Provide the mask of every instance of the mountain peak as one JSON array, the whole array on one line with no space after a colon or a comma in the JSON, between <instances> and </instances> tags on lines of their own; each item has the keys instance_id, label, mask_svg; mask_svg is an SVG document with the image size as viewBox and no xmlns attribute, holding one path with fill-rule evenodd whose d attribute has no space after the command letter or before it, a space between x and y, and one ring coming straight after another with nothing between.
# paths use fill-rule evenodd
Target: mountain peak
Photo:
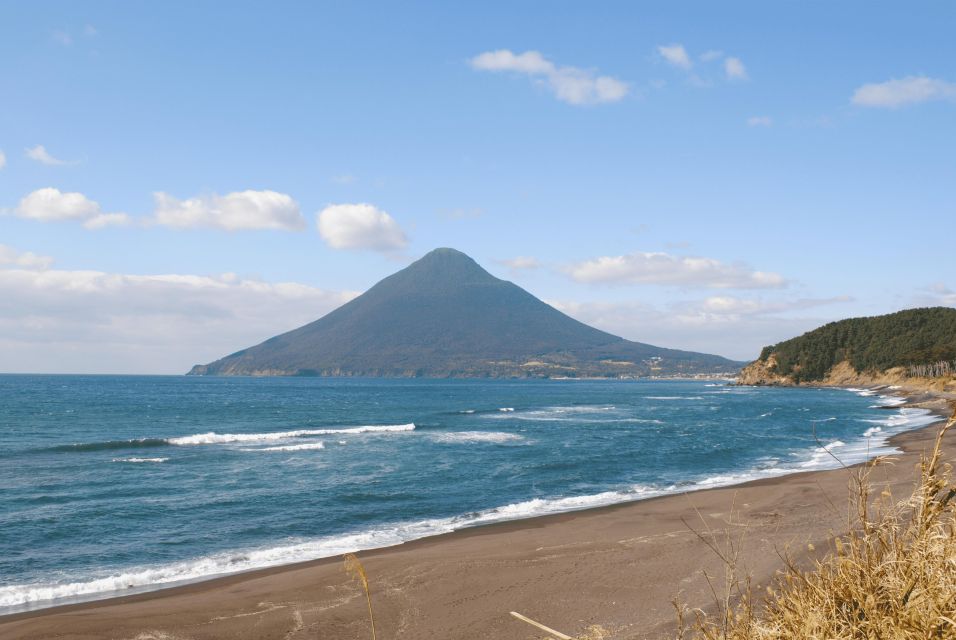
<instances>
[{"instance_id":1,"label":"mountain peak","mask_svg":"<svg viewBox=\"0 0 956 640\"><path fill-rule=\"evenodd\" d=\"M318 320L193 370L194 374L231 375L418 376L542 377L647 375L652 372L734 371L736 364L715 356L663 349L629 341L588 326L558 311L511 282L494 277L466 254L451 248L438 248L376 284L365 293Z\"/></svg>"},{"instance_id":2,"label":"mountain peak","mask_svg":"<svg viewBox=\"0 0 956 640\"><path fill-rule=\"evenodd\" d=\"M449 286L455 287L482 283L487 284L503 282L489 273L474 260L463 252L450 248L438 248L431 251L407 267L379 283L376 288L385 283L394 286L402 281L417 288L422 286L443 288Z\"/></svg>"}]
</instances>

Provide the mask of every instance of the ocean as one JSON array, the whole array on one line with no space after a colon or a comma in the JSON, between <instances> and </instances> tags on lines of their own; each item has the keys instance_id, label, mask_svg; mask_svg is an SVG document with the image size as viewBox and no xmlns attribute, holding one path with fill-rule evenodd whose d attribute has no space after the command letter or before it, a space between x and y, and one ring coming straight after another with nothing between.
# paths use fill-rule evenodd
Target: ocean
<instances>
[{"instance_id":1,"label":"ocean","mask_svg":"<svg viewBox=\"0 0 956 640\"><path fill-rule=\"evenodd\" d=\"M849 464L889 451L888 436L936 421L925 409L902 407L900 398L865 390L752 388L702 381L387 380L367 379L0 375L0 614L137 592L224 574L380 547L467 527L742 482L751 479Z\"/></svg>"}]
</instances>

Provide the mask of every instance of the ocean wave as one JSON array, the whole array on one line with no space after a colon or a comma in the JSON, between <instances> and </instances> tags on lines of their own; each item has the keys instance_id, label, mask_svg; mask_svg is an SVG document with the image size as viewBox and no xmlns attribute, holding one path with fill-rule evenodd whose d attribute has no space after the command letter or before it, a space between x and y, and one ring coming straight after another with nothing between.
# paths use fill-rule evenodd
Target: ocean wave
<instances>
[{"instance_id":1,"label":"ocean wave","mask_svg":"<svg viewBox=\"0 0 956 640\"><path fill-rule=\"evenodd\" d=\"M345 553L397 545L408 541L479 525L597 507L658 495L675 488L660 489L636 485L630 488L591 495L550 498L536 498L459 516L385 525L366 531L301 541L296 543L266 548L249 549L218 553L186 561L157 566L132 568L122 572L99 576L83 581L44 584L38 583L0 587L0 608L13 608L65 600L89 600L102 598L239 572L340 555Z\"/></svg>"},{"instance_id":2,"label":"ocean wave","mask_svg":"<svg viewBox=\"0 0 956 640\"><path fill-rule=\"evenodd\" d=\"M170 438L165 441L169 444L179 446L190 446L194 445L263 442L291 439L306 436L314 436L340 434L386 433L411 431L415 430L415 425L411 423L402 425L390 425L364 426L341 428L307 429L279 432L253 433L222 433L210 432L179 437Z\"/></svg>"},{"instance_id":3,"label":"ocean wave","mask_svg":"<svg viewBox=\"0 0 956 640\"><path fill-rule=\"evenodd\" d=\"M513 412L516 410L512 407L503 407L498 409L499 412Z\"/></svg>"},{"instance_id":4,"label":"ocean wave","mask_svg":"<svg viewBox=\"0 0 956 640\"><path fill-rule=\"evenodd\" d=\"M292 445L285 445L256 448L244 448L243 451L258 452L284 452L308 450L319 450L325 448L323 441Z\"/></svg>"},{"instance_id":5,"label":"ocean wave","mask_svg":"<svg viewBox=\"0 0 956 640\"><path fill-rule=\"evenodd\" d=\"M437 433L430 436L435 442L446 443L494 443L498 444L503 443L520 441L525 440L523 436L517 434L502 432L466 431L457 432Z\"/></svg>"},{"instance_id":6,"label":"ocean wave","mask_svg":"<svg viewBox=\"0 0 956 640\"><path fill-rule=\"evenodd\" d=\"M907 398L895 396L882 395L878 396L879 402L873 405L870 405L870 408L891 408L905 405L908 401Z\"/></svg>"},{"instance_id":7,"label":"ocean wave","mask_svg":"<svg viewBox=\"0 0 956 640\"><path fill-rule=\"evenodd\" d=\"M581 417L597 414L607 414L618 410L615 406L600 405L596 406L557 406L519 411L509 415L495 414L489 414L483 417L494 419L504 418L531 421L559 422L584 421L590 422L625 421L639 420L630 418L613 419L609 420L588 418Z\"/></svg>"},{"instance_id":8,"label":"ocean wave","mask_svg":"<svg viewBox=\"0 0 956 640\"><path fill-rule=\"evenodd\" d=\"M399 425L382 425L298 430L279 432L253 433L223 433L209 432L169 438L148 438L82 443L42 448L38 451L72 452L148 448L213 444L248 443L278 441L308 436L406 432L415 430L415 425L410 423Z\"/></svg>"},{"instance_id":9,"label":"ocean wave","mask_svg":"<svg viewBox=\"0 0 956 640\"><path fill-rule=\"evenodd\" d=\"M45 451L70 452L109 450L139 448L163 447L169 445L165 439L151 438L121 440L86 443L79 443L67 445L59 445L41 449Z\"/></svg>"},{"instance_id":10,"label":"ocean wave","mask_svg":"<svg viewBox=\"0 0 956 640\"><path fill-rule=\"evenodd\" d=\"M117 463L164 463L170 459L167 457L153 457L149 458L132 457L128 458L116 458L112 459L112 462Z\"/></svg>"},{"instance_id":11,"label":"ocean wave","mask_svg":"<svg viewBox=\"0 0 956 640\"><path fill-rule=\"evenodd\" d=\"M896 451L885 442L892 434L930 424L939 419L926 409L902 407L895 414L882 419L864 421L873 424L859 441L846 442L839 440L801 452L793 452L793 462L781 465L777 459L762 460L753 469L715 474L675 485L654 487L639 485L587 495L534 498L459 516L379 525L371 530L296 542L279 546L219 553L187 561L158 566L134 568L108 575L91 576L88 580L58 583L9 585L0 588L0 608L15 608L71 599L95 599L253 569L274 566L394 545L420 538L478 525L579 510L638 500L654 496L737 484L751 480L795 472L836 467L838 463L830 456L832 452L845 464L852 464L883 453ZM473 433L501 435L505 432L457 432L457 436ZM429 434L433 437L456 434Z\"/></svg>"},{"instance_id":12,"label":"ocean wave","mask_svg":"<svg viewBox=\"0 0 956 640\"><path fill-rule=\"evenodd\" d=\"M678 400L704 400L704 398L700 396L645 396L646 399L653 400L669 401Z\"/></svg>"}]
</instances>

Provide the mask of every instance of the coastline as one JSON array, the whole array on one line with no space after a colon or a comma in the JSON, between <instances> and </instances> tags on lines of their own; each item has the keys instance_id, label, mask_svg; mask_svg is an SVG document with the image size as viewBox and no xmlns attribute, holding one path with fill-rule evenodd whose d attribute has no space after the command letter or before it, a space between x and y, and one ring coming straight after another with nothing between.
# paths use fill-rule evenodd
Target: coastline
<instances>
[{"instance_id":1,"label":"coastline","mask_svg":"<svg viewBox=\"0 0 956 640\"><path fill-rule=\"evenodd\" d=\"M508 617L509 610L517 610L572 634L593 623L624 633L613 637L662 637L673 628L673 611L669 603L680 587L683 601L695 605L707 604L709 597L700 569L717 572L721 567L681 519L721 530L741 528L754 543L746 562L757 582L763 585L780 563L773 549L792 543L795 550L810 542L823 549L830 532L839 532L846 513L836 513L832 506L845 504L848 471L840 469L792 473L733 485L469 528L360 553L371 579L378 624L396 637L479 637L526 638L529 631ZM340 558L334 557L256 570L143 593L0 616L0 637L37 638L137 638L368 637L357 586L342 571ZM935 435L937 423L893 436L889 443L904 450L897 465L875 467L901 498L913 478L911 462ZM894 394L909 396L907 406L919 406L943 417L953 398L921 390L893 389ZM956 440L947 439L948 459L956 452ZM735 503L740 511L728 525L728 514Z\"/></svg>"}]
</instances>

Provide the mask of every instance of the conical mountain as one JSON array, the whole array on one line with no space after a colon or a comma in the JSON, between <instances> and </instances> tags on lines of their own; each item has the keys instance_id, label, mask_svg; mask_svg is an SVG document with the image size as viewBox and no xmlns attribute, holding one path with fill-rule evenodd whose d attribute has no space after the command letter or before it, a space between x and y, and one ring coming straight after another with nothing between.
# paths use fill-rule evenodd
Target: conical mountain
<instances>
[{"instance_id":1,"label":"conical mountain","mask_svg":"<svg viewBox=\"0 0 956 640\"><path fill-rule=\"evenodd\" d=\"M504 376L606 376L717 372L734 372L742 365L717 356L666 349L629 341L574 320L512 283L494 277L468 256L451 248L436 249L404 269L380 281L368 291L316 321L206 365L196 365L190 374L206 375L423 376L427 377Z\"/></svg>"}]
</instances>

